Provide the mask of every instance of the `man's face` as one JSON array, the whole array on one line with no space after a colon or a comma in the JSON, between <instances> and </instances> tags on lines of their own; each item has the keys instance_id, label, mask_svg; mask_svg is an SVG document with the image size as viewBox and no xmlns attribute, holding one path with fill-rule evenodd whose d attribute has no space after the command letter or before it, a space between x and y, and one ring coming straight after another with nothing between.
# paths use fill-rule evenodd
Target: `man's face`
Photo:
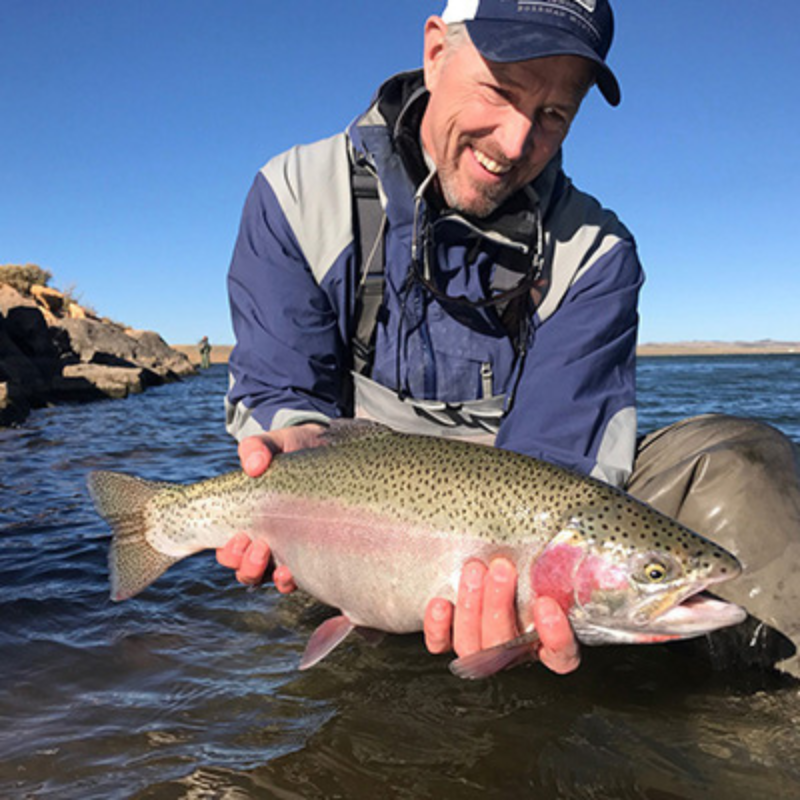
<instances>
[{"instance_id":1,"label":"man's face","mask_svg":"<svg viewBox=\"0 0 800 800\"><path fill-rule=\"evenodd\" d=\"M537 177L561 146L593 77L592 62L577 56L556 56L505 64L486 61L468 39L454 48L445 41L446 25L436 16L427 22L425 40L425 81L431 96L421 126L422 143L437 167L441 190L448 205L461 212L480 217L488 215L517 190Z\"/></svg>"}]
</instances>

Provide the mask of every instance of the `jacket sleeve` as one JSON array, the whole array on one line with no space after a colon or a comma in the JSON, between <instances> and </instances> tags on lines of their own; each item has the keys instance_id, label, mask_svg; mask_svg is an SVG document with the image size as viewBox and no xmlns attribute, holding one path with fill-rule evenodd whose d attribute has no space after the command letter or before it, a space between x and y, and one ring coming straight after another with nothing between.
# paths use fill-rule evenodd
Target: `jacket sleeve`
<instances>
[{"instance_id":1,"label":"jacket sleeve","mask_svg":"<svg viewBox=\"0 0 800 800\"><path fill-rule=\"evenodd\" d=\"M267 430L306 421L325 420L339 415L343 349L335 312L328 297L315 278L275 193L261 172L256 178L247 198L228 276L229 300L236 343L229 361L230 385L226 400L227 428L238 439Z\"/></svg>"},{"instance_id":2,"label":"jacket sleeve","mask_svg":"<svg viewBox=\"0 0 800 800\"><path fill-rule=\"evenodd\" d=\"M629 239L620 241L570 286L557 310L543 322L535 321L530 347L519 377L513 402L499 430L496 445L548 460L619 486L624 485L632 469L636 440L635 352L638 320L637 307L638 294L644 279L633 241Z\"/></svg>"}]
</instances>

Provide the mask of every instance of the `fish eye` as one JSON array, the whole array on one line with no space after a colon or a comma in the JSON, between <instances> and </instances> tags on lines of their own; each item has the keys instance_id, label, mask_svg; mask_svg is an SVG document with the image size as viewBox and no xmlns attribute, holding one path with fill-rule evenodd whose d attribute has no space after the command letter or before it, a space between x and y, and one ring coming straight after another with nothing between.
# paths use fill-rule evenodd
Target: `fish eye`
<instances>
[{"instance_id":1,"label":"fish eye","mask_svg":"<svg viewBox=\"0 0 800 800\"><path fill-rule=\"evenodd\" d=\"M668 572L667 568L663 563L653 561L647 564L644 570L644 574L648 582L653 583L661 583L666 579Z\"/></svg>"}]
</instances>

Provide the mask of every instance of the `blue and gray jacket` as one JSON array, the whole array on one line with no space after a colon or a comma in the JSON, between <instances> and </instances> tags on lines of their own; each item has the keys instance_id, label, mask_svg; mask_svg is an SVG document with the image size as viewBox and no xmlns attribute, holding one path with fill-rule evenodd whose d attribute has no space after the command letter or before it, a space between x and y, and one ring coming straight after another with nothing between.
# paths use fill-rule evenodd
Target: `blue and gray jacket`
<instances>
[{"instance_id":1,"label":"blue and gray jacket","mask_svg":"<svg viewBox=\"0 0 800 800\"><path fill-rule=\"evenodd\" d=\"M486 428L497 446L543 458L622 486L631 471L636 440L635 361L638 292L644 279L632 236L612 213L572 185L563 173L559 155L534 182L487 219L469 219L445 208L429 189L431 174L419 145L419 125L427 100L420 72L397 75L382 86L370 108L340 135L309 145L299 146L272 159L257 176L247 198L229 275L229 292L236 343L229 362L230 387L226 400L228 430L237 438L298 423L354 415L376 417L396 427L452 435ZM352 375L355 312L362 265L352 193L353 164L357 162L376 174L384 217L382 233L385 267L383 300L374 332L374 355L369 376ZM502 305L481 305L481 300L522 284L526 291ZM525 285L536 257L541 261L534 285Z\"/></svg>"}]
</instances>

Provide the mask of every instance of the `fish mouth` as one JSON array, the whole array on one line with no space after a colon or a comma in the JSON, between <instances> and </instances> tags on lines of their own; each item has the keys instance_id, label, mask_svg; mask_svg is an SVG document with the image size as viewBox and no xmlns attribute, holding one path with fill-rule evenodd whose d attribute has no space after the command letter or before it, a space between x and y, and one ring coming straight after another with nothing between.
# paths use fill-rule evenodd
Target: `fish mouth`
<instances>
[{"instance_id":1,"label":"fish mouth","mask_svg":"<svg viewBox=\"0 0 800 800\"><path fill-rule=\"evenodd\" d=\"M708 632L741 623L748 614L742 607L705 593L698 593L686 599L652 620L648 626L652 630L657 630L683 638L694 635L701 635Z\"/></svg>"},{"instance_id":2,"label":"fish mouth","mask_svg":"<svg viewBox=\"0 0 800 800\"><path fill-rule=\"evenodd\" d=\"M623 643L640 644L655 643L692 638L741 623L746 619L747 613L742 607L702 592L694 594L656 616L626 625L624 620L607 619L594 621L586 619L574 627L576 634L583 643Z\"/></svg>"}]
</instances>

